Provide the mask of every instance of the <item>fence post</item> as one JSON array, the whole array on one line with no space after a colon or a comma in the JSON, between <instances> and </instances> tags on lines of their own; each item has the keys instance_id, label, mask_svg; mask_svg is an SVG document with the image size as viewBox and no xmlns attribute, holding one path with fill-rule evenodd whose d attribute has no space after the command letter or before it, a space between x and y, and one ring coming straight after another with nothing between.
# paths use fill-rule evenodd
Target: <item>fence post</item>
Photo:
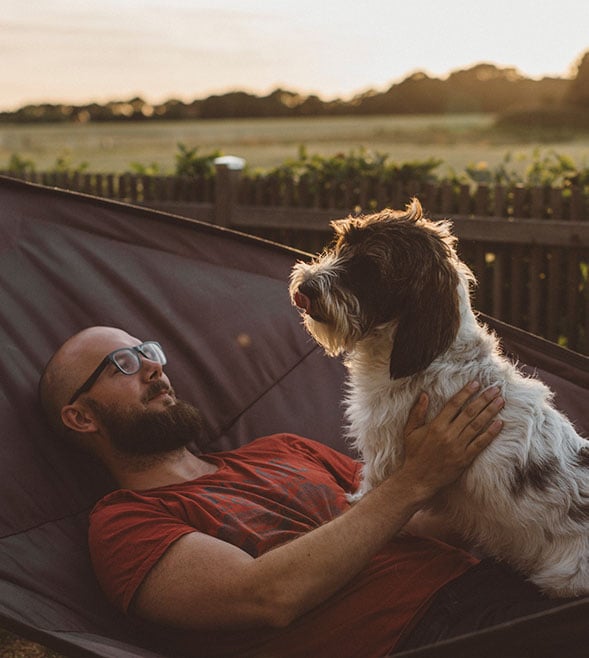
<instances>
[{"instance_id":1,"label":"fence post","mask_svg":"<svg viewBox=\"0 0 589 658\"><path fill-rule=\"evenodd\" d=\"M232 211L238 200L238 189L241 172L245 164L245 160L235 156L220 156L213 161L216 169L215 186L214 223L220 226L229 227L232 222Z\"/></svg>"}]
</instances>

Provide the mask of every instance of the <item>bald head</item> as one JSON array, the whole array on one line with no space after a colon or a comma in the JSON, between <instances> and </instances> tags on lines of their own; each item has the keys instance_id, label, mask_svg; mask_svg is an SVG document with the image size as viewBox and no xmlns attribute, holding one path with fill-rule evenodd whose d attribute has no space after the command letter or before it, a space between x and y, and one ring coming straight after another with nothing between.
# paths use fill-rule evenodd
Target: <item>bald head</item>
<instances>
[{"instance_id":1,"label":"bald head","mask_svg":"<svg viewBox=\"0 0 589 658\"><path fill-rule=\"evenodd\" d=\"M107 354L118 348L137 345L141 342L121 329L111 327L95 326L86 329L69 338L54 354L47 364L41 376L39 386L40 401L47 419L54 430L61 434L65 431L61 418L61 410L68 402L74 392L89 376Z\"/></svg>"}]
</instances>

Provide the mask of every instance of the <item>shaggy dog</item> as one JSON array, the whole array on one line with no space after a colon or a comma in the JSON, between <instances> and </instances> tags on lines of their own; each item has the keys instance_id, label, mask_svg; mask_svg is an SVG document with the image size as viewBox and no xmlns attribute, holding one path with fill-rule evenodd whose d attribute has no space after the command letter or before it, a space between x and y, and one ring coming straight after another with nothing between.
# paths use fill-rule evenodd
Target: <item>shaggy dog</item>
<instances>
[{"instance_id":1,"label":"shaggy dog","mask_svg":"<svg viewBox=\"0 0 589 658\"><path fill-rule=\"evenodd\" d=\"M290 297L302 312L306 328L330 355L344 354L349 373L346 400L346 412L349 434L364 463L360 495L391 474L402 455L402 432L410 410L421 390L429 393L429 414L432 418L455 393L473 379L479 381L483 388L498 384L505 402L502 432L456 483L442 492L431 505L446 515L453 528L489 553L524 573L547 594L562 597L589 593L589 442L578 435L570 422L551 405L551 392L539 380L524 377L500 352L496 337L477 321L470 304L469 290L474 278L467 266L458 258L448 222L433 222L423 217L420 203L414 199L405 212L386 210L374 215L332 222L336 235L334 245L310 263L297 262L291 274Z\"/></svg>"}]
</instances>

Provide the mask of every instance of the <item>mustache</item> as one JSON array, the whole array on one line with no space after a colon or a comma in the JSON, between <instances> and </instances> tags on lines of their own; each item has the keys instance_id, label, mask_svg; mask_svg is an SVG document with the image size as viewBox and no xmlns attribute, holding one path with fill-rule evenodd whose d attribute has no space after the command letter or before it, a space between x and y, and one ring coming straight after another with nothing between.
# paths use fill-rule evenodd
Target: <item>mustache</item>
<instances>
[{"instance_id":1,"label":"mustache","mask_svg":"<svg viewBox=\"0 0 589 658\"><path fill-rule=\"evenodd\" d=\"M143 397L143 402L147 402L158 395L163 392L167 392L170 396L176 399L175 393L174 389L163 381L159 380L153 382L149 385L145 395Z\"/></svg>"}]
</instances>

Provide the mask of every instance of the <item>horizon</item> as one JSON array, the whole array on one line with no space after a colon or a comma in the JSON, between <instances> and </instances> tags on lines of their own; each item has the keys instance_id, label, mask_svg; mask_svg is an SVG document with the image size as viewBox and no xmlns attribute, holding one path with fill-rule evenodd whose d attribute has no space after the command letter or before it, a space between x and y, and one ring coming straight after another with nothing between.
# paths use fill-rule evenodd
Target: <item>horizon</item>
<instances>
[{"instance_id":1,"label":"horizon","mask_svg":"<svg viewBox=\"0 0 589 658\"><path fill-rule=\"evenodd\" d=\"M431 6L427 0L414 0L410 7L390 0L367 0L360 6L350 0L325 0L321 5L314 0L218 0L214 3L190 0L103 0L98 7L93 0L32 0L24 6L20 0L6 0L1 23L3 27L0 111L13 111L27 105L107 103L139 97L154 105L176 98L185 102L239 90L262 97L280 88L306 96L315 94L325 101L337 98L347 100L370 89L381 92L418 71L443 80L453 73L485 62L501 68L513 68L525 78L570 77L575 63L589 48L589 3L579 0L562 0L557 7L538 6L535 0L501 1L475 8L463 0L449 0L443 5Z\"/></svg>"},{"instance_id":2,"label":"horizon","mask_svg":"<svg viewBox=\"0 0 589 658\"><path fill-rule=\"evenodd\" d=\"M276 87L265 90L251 90L234 87L229 87L223 90L213 90L205 95L180 99L176 97L164 98L156 102L144 96L138 95L126 97L109 98L99 101L94 99L84 100L74 103L64 100L52 102L47 100L29 103L16 107L11 110L0 110L0 112L10 113L28 106L37 107L42 105L83 107L95 103L104 107L110 103L126 103L138 98L147 104L155 106L176 100L180 100L188 104L214 96L221 96L233 93L245 93L256 97L263 98L279 90L289 93L297 94L303 97L315 95L323 102L338 100L344 102L348 102L356 96L369 91L380 93L387 91L390 87L400 83L419 71L413 71L402 77L389 83L379 90L366 88L354 92L346 97L331 97L327 98L314 91L306 92L295 89L291 89L284 87ZM437 76L429 74L431 79L447 80L455 73L466 71L481 65L496 66L498 70L504 69L509 70L514 69L525 79L540 81L544 79L574 79L568 76L552 76L532 77L525 76L514 67L501 67L491 62L478 62L455 69L442 76Z\"/></svg>"}]
</instances>

